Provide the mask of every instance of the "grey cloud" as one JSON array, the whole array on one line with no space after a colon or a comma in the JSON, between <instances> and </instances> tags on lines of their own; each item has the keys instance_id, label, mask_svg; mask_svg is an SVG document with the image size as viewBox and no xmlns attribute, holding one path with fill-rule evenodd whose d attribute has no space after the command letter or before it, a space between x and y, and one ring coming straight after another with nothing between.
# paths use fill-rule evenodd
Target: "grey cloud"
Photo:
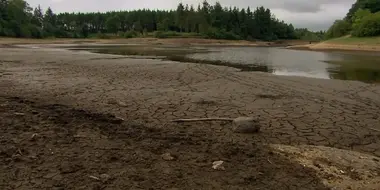
<instances>
[{"instance_id":1,"label":"grey cloud","mask_svg":"<svg viewBox=\"0 0 380 190\"><path fill-rule=\"evenodd\" d=\"M299 27L304 27L325 29L336 19L341 19L356 0L219 0L223 6L236 6L242 8L250 7L253 9L259 6L263 6L271 9L274 14L280 19L290 22ZM40 3L43 8L51 7L56 12L91 12L117 10L128 10L144 8L157 9L175 9L179 2L186 4L192 4L196 6L204 0L27 0L32 6L36 6ZM214 4L216 0L209 0L209 4Z\"/></svg>"},{"instance_id":2,"label":"grey cloud","mask_svg":"<svg viewBox=\"0 0 380 190\"><path fill-rule=\"evenodd\" d=\"M275 8L283 9L291 12L306 13L316 13L322 11L323 11L323 5L325 5L330 6L328 5L336 4L344 6L351 5L353 2L353 0L308 0L310 1L304 0L286 0L279 3L276 5L278 6L274 5Z\"/></svg>"},{"instance_id":3,"label":"grey cloud","mask_svg":"<svg viewBox=\"0 0 380 190\"><path fill-rule=\"evenodd\" d=\"M286 2L288 3L283 3L285 4L281 7L276 7L278 8L282 8L289 11L294 12L309 12L313 13L318 12L322 9L321 8L319 4L315 2L304 3L294 2Z\"/></svg>"}]
</instances>

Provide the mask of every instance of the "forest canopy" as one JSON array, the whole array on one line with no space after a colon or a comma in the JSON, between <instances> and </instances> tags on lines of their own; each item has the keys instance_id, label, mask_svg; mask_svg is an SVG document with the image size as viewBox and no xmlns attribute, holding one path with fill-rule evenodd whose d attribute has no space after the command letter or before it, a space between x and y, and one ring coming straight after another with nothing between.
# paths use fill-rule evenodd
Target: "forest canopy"
<instances>
[{"instance_id":1,"label":"forest canopy","mask_svg":"<svg viewBox=\"0 0 380 190\"><path fill-rule=\"evenodd\" d=\"M351 34L352 36L359 37L363 37L380 36L380 0L357 0L352 6L344 19L335 21L333 25L329 29L326 33L326 38L334 38L343 36Z\"/></svg>"},{"instance_id":2,"label":"forest canopy","mask_svg":"<svg viewBox=\"0 0 380 190\"><path fill-rule=\"evenodd\" d=\"M102 13L98 12L86 13L63 13L55 14L50 7L44 12L40 6L32 9L26 1L22 0L0 0L0 36L36 38L52 37L67 38L85 38L93 36L101 38L105 38L111 35L128 38L132 37L148 35L153 33L156 37L164 38L170 36L181 36L188 35L218 39L244 39L251 40L255 39L264 40L291 39L300 39L319 40L322 32L316 33L311 32L306 29L295 29L292 25L278 19L272 14L271 10L263 7L258 7L252 11L250 8L224 7L218 2L211 6L206 0L201 4L196 7L190 5L179 3L176 10L154 10L144 9L129 11L108 12Z\"/></svg>"}]
</instances>

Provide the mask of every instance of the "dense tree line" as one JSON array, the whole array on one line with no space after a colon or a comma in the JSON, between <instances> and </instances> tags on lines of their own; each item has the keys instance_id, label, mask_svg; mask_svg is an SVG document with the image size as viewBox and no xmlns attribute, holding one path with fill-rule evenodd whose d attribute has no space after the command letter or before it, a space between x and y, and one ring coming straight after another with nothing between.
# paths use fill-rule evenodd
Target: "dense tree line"
<instances>
[{"instance_id":1,"label":"dense tree line","mask_svg":"<svg viewBox=\"0 0 380 190\"><path fill-rule=\"evenodd\" d=\"M249 7L245 9L240 9L236 7L224 7L218 2L211 6L206 0L201 4L196 7L189 5L179 4L176 10L152 10L146 9L130 11L109 12L103 13L67 13L55 14L49 7L45 12L39 7L32 9L25 0L0 0L0 36L23 37L33 37L37 38L48 37L71 37L71 38L92 36L105 37L109 34L113 34L125 37L132 37L155 32L157 37L164 37L171 34L191 33L211 38L230 39L255 39L268 40L301 38L300 33L296 31L292 25L279 20L272 14L270 10L263 7L258 7L252 11Z\"/></svg>"},{"instance_id":2,"label":"dense tree line","mask_svg":"<svg viewBox=\"0 0 380 190\"><path fill-rule=\"evenodd\" d=\"M332 26L329 29L326 34L326 38L332 38L339 37L350 34L353 36L360 37L376 36L380 35L380 0L357 0L352 6L348 12L345 18L341 20L336 20Z\"/></svg>"}]
</instances>

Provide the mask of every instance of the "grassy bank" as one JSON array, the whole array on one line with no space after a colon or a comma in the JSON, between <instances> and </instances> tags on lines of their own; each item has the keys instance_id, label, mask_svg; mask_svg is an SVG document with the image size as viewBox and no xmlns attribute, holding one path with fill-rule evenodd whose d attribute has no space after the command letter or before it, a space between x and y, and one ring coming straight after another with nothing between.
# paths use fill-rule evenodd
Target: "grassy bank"
<instances>
[{"instance_id":1,"label":"grassy bank","mask_svg":"<svg viewBox=\"0 0 380 190\"><path fill-rule=\"evenodd\" d=\"M344 37L336 38L325 41L324 43L333 44L351 45L379 45L380 47L380 36L374 37L358 37L346 36Z\"/></svg>"},{"instance_id":2,"label":"grassy bank","mask_svg":"<svg viewBox=\"0 0 380 190\"><path fill-rule=\"evenodd\" d=\"M332 39L316 44L297 45L288 47L288 49L306 50L325 51L332 51L336 50L341 51L355 51L380 52L380 36L374 37L357 37L346 36L338 38Z\"/></svg>"}]
</instances>

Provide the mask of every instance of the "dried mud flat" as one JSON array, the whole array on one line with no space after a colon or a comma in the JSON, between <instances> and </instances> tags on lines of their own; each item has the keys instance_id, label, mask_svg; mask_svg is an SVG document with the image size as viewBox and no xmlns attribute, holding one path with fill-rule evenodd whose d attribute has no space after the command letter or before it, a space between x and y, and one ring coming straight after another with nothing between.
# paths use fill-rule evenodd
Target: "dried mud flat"
<instances>
[{"instance_id":1,"label":"dried mud flat","mask_svg":"<svg viewBox=\"0 0 380 190\"><path fill-rule=\"evenodd\" d=\"M380 189L380 89L378 85L356 82L273 76L269 74L240 72L233 68L145 59L129 59L125 57L50 49L2 48L0 54L0 189ZM178 124L170 123L171 119L199 117L227 117L234 118L240 116L257 116L263 129L257 134L233 134L228 123L219 122ZM212 163L219 160L224 161L224 170L213 170Z\"/></svg>"}]
</instances>

